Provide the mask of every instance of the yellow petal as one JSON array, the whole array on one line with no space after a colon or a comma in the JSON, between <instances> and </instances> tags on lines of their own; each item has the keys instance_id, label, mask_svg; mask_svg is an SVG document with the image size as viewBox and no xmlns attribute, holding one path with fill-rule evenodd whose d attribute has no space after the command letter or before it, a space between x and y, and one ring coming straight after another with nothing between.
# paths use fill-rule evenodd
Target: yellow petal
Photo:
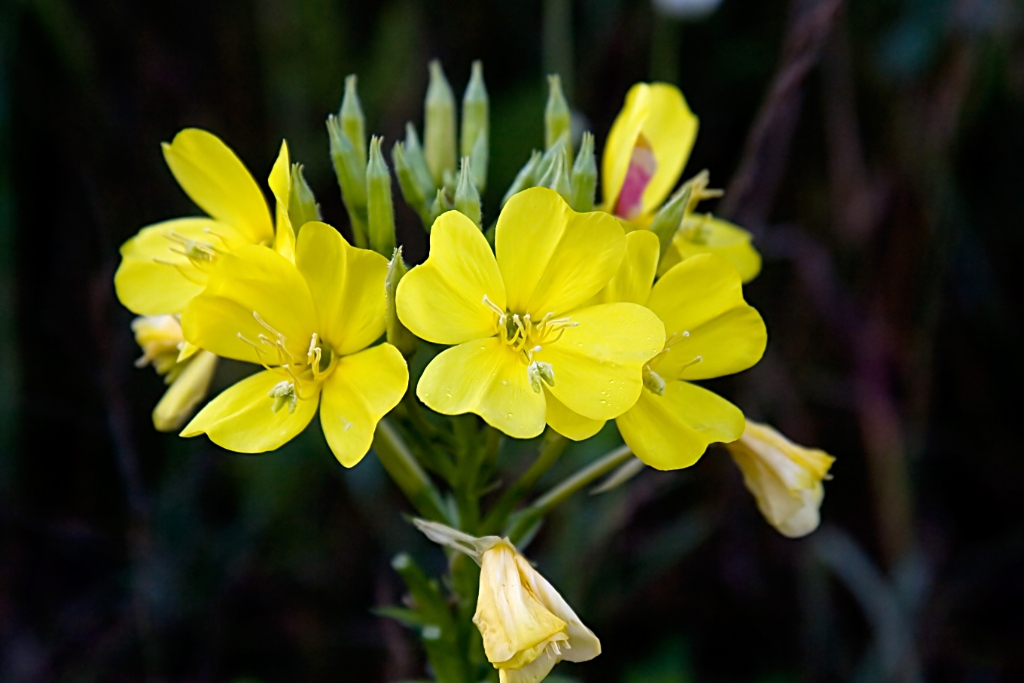
<instances>
[{"instance_id":1,"label":"yellow petal","mask_svg":"<svg viewBox=\"0 0 1024 683\"><path fill-rule=\"evenodd\" d=\"M275 226L273 248L280 254L290 261L295 262L295 233L288 212L291 188L290 174L291 170L289 152L286 140L282 142L279 155L272 168L269 178L269 185L275 197Z\"/></svg>"},{"instance_id":2,"label":"yellow petal","mask_svg":"<svg viewBox=\"0 0 1024 683\"><path fill-rule=\"evenodd\" d=\"M655 284L647 304L664 322L667 336L666 349L650 366L665 380L712 378L741 371L754 365L763 355L767 340L765 326L758 312L744 302L739 274L724 258L708 254L690 258L675 266Z\"/></svg>"},{"instance_id":3,"label":"yellow petal","mask_svg":"<svg viewBox=\"0 0 1024 683\"><path fill-rule=\"evenodd\" d=\"M318 331L317 316L309 289L297 268L280 255L266 247L249 246L222 257L212 273L206 291L191 301L182 316L182 327L187 341L219 356L269 365L305 363L312 335ZM275 346L280 339L280 350Z\"/></svg>"},{"instance_id":4,"label":"yellow petal","mask_svg":"<svg viewBox=\"0 0 1024 683\"><path fill-rule=\"evenodd\" d=\"M658 237L647 230L635 230L626 234L626 245L624 257L615 275L604 289L598 294L596 303L606 303L625 302L645 304L651 291L658 263L660 246Z\"/></svg>"},{"instance_id":5,"label":"yellow petal","mask_svg":"<svg viewBox=\"0 0 1024 683\"><path fill-rule=\"evenodd\" d=\"M499 668L499 683L538 683L546 678L552 669L558 663L559 658L550 647L546 647L541 654L528 664L518 669Z\"/></svg>"},{"instance_id":6,"label":"yellow petal","mask_svg":"<svg viewBox=\"0 0 1024 683\"><path fill-rule=\"evenodd\" d=\"M697 134L698 120L690 110L681 92L674 86L663 83L638 83L633 86L627 94L624 106L611 128L602 159L602 187L603 201L607 210L613 211L626 178L637 142L642 138L653 154L657 167L642 193L641 214L651 213L659 207L677 181L688 158Z\"/></svg>"},{"instance_id":7,"label":"yellow petal","mask_svg":"<svg viewBox=\"0 0 1024 683\"><path fill-rule=\"evenodd\" d=\"M121 246L122 262L115 276L115 288L119 299L126 308L139 315L156 315L181 312L190 299L203 290L207 277L206 272L196 267L184 254L185 242L190 240L210 249L222 249L224 244L215 234L234 233L229 226L204 218L182 218L149 225Z\"/></svg>"},{"instance_id":8,"label":"yellow petal","mask_svg":"<svg viewBox=\"0 0 1024 683\"><path fill-rule=\"evenodd\" d=\"M338 354L346 356L367 347L384 333L386 322L385 279L389 262L378 253L350 246L335 228L320 222L308 222L301 231L296 253L296 264L308 284L317 312L320 325L319 332Z\"/></svg>"},{"instance_id":9,"label":"yellow petal","mask_svg":"<svg viewBox=\"0 0 1024 683\"><path fill-rule=\"evenodd\" d=\"M561 314L580 306L603 288L616 272L623 257L625 238L622 228L614 218L603 212L575 213L555 191L545 188L531 188L513 196L501 211L496 228L496 250L498 265L505 284L508 308L512 313L527 314L538 320L548 313Z\"/></svg>"},{"instance_id":10,"label":"yellow petal","mask_svg":"<svg viewBox=\"0 0 1024 683\"><path fill-rule=\"evenodd\" d=\"M735 225L707 214L694 214L686 217L681 229L675 235L672 243L666 250L658 269L659 277L681 261L700 254L714 254L726 259L739 271L743 283L751 282L759 273L761 268L761 257L751 242L752 237L750 233Z\"/></svg>"},{"instance_id":11,"label":"yellow petal","mask_svg":"<svg viewBox=\"0 0 1024 683\"><path fill-rule=\"evenodd\" d=\"M323 386L320 419L326 439L339 462L346 467L353 467L364 457L370 447L376 426L380 419L398 404L408 385L408 371L404 358L394 346L385 343L355 354L341 358Z\"/></svg>"},{"instance_id":12,"label":"yellow petal","mask_svg":"<svg viewBox=\"0 0 1024 683\"><path fill-rule=\"evenodd\" d=\"M181 187L195 203L212 217L233 227L254 243L268 244L273 238L271 219L263 194L253 177L234 153L216 136L201 129L184 129L176 135L172 142L163 144L165 160Z\"/></svg>"},{"instance_id":13,"label":"yellow petal","mask_svg":"<svg viewBox=\"0 0 1024 683\"><path fill-rule=\"evenodd\" d=\"M218 363L218 357L206 351L202 351L191 359L170 386L154 409L152 415L154 426L160 432L170 432L178 430L192 414L198 404L205 398Z\"/></svg>"},{"instance_id":14,"label":"yellow petal","mask_svg":"<svg viewBox=\"0 0 1024 683\"><path fill-rule=\"evenodd\" d=\"M534 360L550 363L554 373L554 384L549 390L569 409L593 420L606 420L616 417L629 408L638 398L642 385L642 366L664 347L664 328L658 317L645 307L630 303L614 303L594 306L577 310L570 317L578 326L567 328L559 341L545 345L541 351L534 354Z\"/></svg>"},{"instance_id":15,"label":"yellow petal","mask_svg":"<svg viewBox=\"0 0 1024 683\"><path fill-rule=\"evenodd\" d=\"M546 416L547 424L559 434L575 441L581 441L595 435L605 424L605 420L592 420L572 411L568 408L551 393L545 385L544 389L547 409Z\"/></svg>"},{"instance_id":16,"label":"yellow petal","mask_svg":"<svg viewBox=\"0 0 1024 683\"><path fill-rule=\"evenodd\" d=\"M223 392L203 408L181 433L182 437L191 437L204 433L215 443L229 450L245 453L258 453L277 449L300 433L313 418L319 401L319 386L312 385L312 396L298 397L293 413L286 405L274 413L274 399L269 396L271 389L288 378L278 371L262 371L237 383Z\"/></svg>"},{"instance_id":17,"label":"yellow petal","mask_svg":"<svg viewBox=\"0 0 1024 683\"><path fill-rule=\"evenodd\" d=\"M471 220L457 211L449 211L439 217L431 229L429 258L421 265L410 270L399 283L396 296L399 319L414 334L428 341L443 344L457 344L495 334L495 314L483 301L484 295L500 309L506 308L506 292L496 260L484 236Z\"/></svg>"},{"instance_id":18,"label":"yellow petal","mask_svg":"<svg viewBox=\"0 0 1024 683\"><path fill-rule=\"evenodd\" d=\"M744 420L742 412L731 403L710 391L686 382L674 381L667 384L663 396L658 396L647 390L643 391L635 406L616 420L621 435L634 454L646 464L660 470L672 470L691 466L698 460L710 443L734 441L743 434Z\"/></svg>"},{"instance_id":19,"label":"yellow petal","mask_svg":"<svg viewBox=\"0 0 1024 683\"><path fill-rule=\"evenodd\" d=\"M533 391L528 378L526 365L520 360L520 356L495 337L467 342L446 350L433 359L424 371L417 385L417 396L430 408L443 414L452 415L472 412L481 416L488 424L515 438L531 438L543 432L545 421L545 403L543 394Z\"/></svg>"}]
</instances>

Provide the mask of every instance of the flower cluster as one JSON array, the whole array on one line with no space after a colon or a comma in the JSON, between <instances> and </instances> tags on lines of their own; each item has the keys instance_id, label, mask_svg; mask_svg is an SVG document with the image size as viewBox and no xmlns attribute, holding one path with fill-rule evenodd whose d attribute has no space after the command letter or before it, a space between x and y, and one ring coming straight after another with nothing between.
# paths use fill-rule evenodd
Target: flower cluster
<instances>
[{"instance_id":1,"label":"flower cluster","mask_svg":"<svg viewBox=\"0 0 1024 683\"><path fill-rule=\"evenodd\" d=\"M402 195L430 231L429 257L409 270L396 246L390 172L377 137L368 142L354 77L349 78L341 111L328 119L331 152L355 244L321 219L319 205L284 142L270 173L271 211L257 182L230 148L210 132L186 128L163 148L165 160L182 188L206 216L167 220L144 228L124 245L115 284L120 301L138 317L132 327L143 353L138 365L152 364L171 386L152 415L156 428L190 437L204 434L221 447L250 454L277 449L303 431L318 412L326 441L341 464L354 467L375 444L390 474L429 521L417 522L430 538L470 556L482 567L474 619L486 654L504 682L541 681L558 660L582 661L598 655L601 645L547 581L518 553L509 537L468 535L504 527L518 494L514 488L486 519L478 515L488 459L477 446L450 447L459 434L438 434L439 417L475 413L496 433L527 440L549 430L563 441L588 439L613 420L628 450L647 466L667 471L694 465L712 443L726 443L766 519L788 537L814 530L831 457L796 446L769 428L746 420L740 408L696 382L741 372L759 362L768 341L764 321L743 297L743 287L761 268L748 232L694 208L715 195L704 171L675 189L696 137L698 123L677 87L659 83L634 85L608 136L601 165L602 203L596 203L597 171L593 136L585 133L573 160L569 110L556 77L551 79L544 152L535 152L507 192L497 219L487 230L481 205L489 147L488 104L481 67L476 63L463 103L459 169L453 95L439 64L434 63L426 103L425 145L411 124L391 154ZM255 373L224 390L192 417L212 383L219 358L251 363ZM436 494L424 467L453 485L456 512ZM408 444L383 419L401 403ZM411 387L407 358L422 356L426 367Z\"/></svg>"}]
</instances>

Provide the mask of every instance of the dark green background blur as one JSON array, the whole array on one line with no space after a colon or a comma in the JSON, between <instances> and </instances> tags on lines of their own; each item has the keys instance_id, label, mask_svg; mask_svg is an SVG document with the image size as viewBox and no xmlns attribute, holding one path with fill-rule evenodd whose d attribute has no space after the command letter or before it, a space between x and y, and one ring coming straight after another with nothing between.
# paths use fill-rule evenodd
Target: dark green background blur
<instances>
[{"instance_id":1,"label":"dark green background blur","mask_svg":"<svg viewBox=\"0 0 1024 683\"><path fill-rule=\"evenodd\" d=\"M424 678L423 660L413 636L369 611L402 596L388 559L405 548L437 573L444 559L401 519L405 507L372 455L350 472L333 460L316 426L278 453L250 458L153 431L148 417L163 388L153 371L132 368L137 350L111 284L121 242L147 223L197 213L162 162L159 145L185 126L202 126L225 138L263 184L283 136L302 163L328 221L348 230L327 154L325 115L339 106L344 75L356 71L371 131L393 142L407 119L419 124L429 58L440 57L460 95L473 59L483 59L492 105L492 167L484 209L489 216L516 170L543 139L544 73L561 70L571 99L601 144L628 88L634 81L659 77L679 83L702 123L687 175L707 167L727 198L710 208L752 229L766 266L746 293L769 325L769 352L755 369L713 385L751 414L837 456L818 533L802 541L785 540L763 522L728 456L714 448L688 472L642 474L630 486L600 497L580 496L545 526L529 553L604 642L600 659L556 671L583 680L634 683L840 681L1018 681L1024 679L1024 455L1021 445L1024 288L1024 10L1008 0L728 0L708 19L684 23L661 16L646 2L611 0L521 2L1 0L0 22L0 681L392 681ZM424 258L425 241L412 211L398 208L401 235L413 260ZM607 433L600 444L567 453L552 481L613 443ZM526 463L508 456L503 465L512 474Z\"/></svg>"}]
</instances>

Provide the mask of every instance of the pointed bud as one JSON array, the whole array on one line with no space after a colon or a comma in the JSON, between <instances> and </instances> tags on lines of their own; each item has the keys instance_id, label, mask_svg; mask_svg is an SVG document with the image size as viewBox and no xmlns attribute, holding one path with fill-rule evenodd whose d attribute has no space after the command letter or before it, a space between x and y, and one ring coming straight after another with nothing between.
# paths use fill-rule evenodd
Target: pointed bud
<instances>
[{"instance_id":1,"label":"pointed bud","mask_svg":"<svg viewBox=\"0 0 1024 683\"><path fill-rule=\"evenodd\" d=\"M564 148L556 158L554 163L550 168L547 173L538 183L539 186L549 188L555 190L567 203L571 201L572 189L567 168L567 155Z\"/></svg>"},{"instance_id":2,"label":"pointed bud","mask_svg":"<svg viewBox=\"0 0 1024 683\"><path fill-rule=\"evenodd\" d=\"M682 221L687 208L691 202L692 188L691 184L685 184L675 192L668 202L664 204L654 217L649 228L659 239L661 247L661 254L665 253Z\"/></svg>"},{"instance_id":3,"label":"pointed bud","mask_svg":"<svg viewBox=\"0 0 1024 683\"><path fill-rule=\"evenodd\" d=\"M395 143L392 150L392 158L402 195L406 203L417 212L426 227L429 223L429 207L422 189L416 179L415 174L406 156L404 144L400 141Z\"/></svg>"},{"instance_id":4,"label":"pointed bud","mask_svg":"<svg viewBox=\"0 0 1024 683\"><path fill-rule=\"evenodd\" d=\"M339 113L344 133L351 143L362 166L367 164L366 151L365 118L357 92L357 77L354 73L345 78L345 91Z\"/></svg>"},{"instance_id":5,"label":"pointed bud","mask_svg":"<svg viewBox=\"0 0 1024 683\"><path fill-rule=\"evenodd\" d=\"M455 206L457 210L471 219L479 228L482 224L481 205L480 195L472 179L471 161L469 157L463 157L455 196Z\"/></svg>"},{"instance_id":6,"label":"pointed bud","mask_svg":"<svg viewBox=\"0 0 1024 683\"><path fill-rule=\"evenodd\" d=\"M597 178L597 169L594 148L594 137L592 133L586 131L583 135L579 153L573 167L571 180L572 190L571 207L577 212L589 212L594 210L595 202Z\"/></svg>"},{"instance_id":7,"label":"pointed bud","mask_svg":"<svg viewBox=\"0 0 1024 683\"><path fill-rule=\"evenodd\" d=\"M386 257L392 254L395 248L395 227L391 186L391 176L381 151L382 137L373 136L370 143L369 160L366 174L368 201L368 232L370 247Z\"/></svg>"},{"instance_id":8,"label":"pointed bud","mask_svg":"<svg viewBox=\"0 0 1024 683\"><path fill-rule=\"evenodd\" d=\"M463 98L460 148L461 156L472 158L473 180L478 190L483 191L486 185L487 166L489 151L489 103L488 94L484 83L482 61L473 61L472 73Z\"/></svg>"},{"instance_id":9,"label":"pointed bud","mask_svg":"<svg viewBox=\"0 0 1024 683\"><path fill-rule=\"evenodd\" d=\"M367 235L367 201L365 171L365 164L361 164L352 144L344 133L340 119L332 115L327 120L332 162L352 228L355 245L361 248L366 248L368 244Z\"/></svg>"},{"instance_id":10,"label":"pointed bud","mask_svg":"<svg viewBox=\"0 0 1024 683\"><path fill-rule=\"evenodd\" d=\"M312 191L305 179L303 173L303 165L294 162L290 176L290 187L288 213L296 235L306 222L322 220L319 206L316 202Z\"/></svg>"},{"instance_id":11,"label":"pointed bud","mask_svg":"<svg viewBox=\"0 0 1024 683\"><path fill-rule=\"evenodd\" d=\"M425 197L433 197L436 187L432 176L426 162L422 146L415 127L411 122L407 122L404 149L406 157L424 196Z\"/></svg>"},{"instance_id":12,"label":"pointed bud","mask_svg":"<svg viewBox=\"0 0 1024 683\"><path fill-rule=\"evenodd\" d=\"M398 247L393 253L388 269L385 282L386 304L386 327L387 341L397 348L407 359L415 353L418 343L417 339L401 322L397 314L396 299L396 293L399 282L409 270L402 259L402 248Z\"/></svg>"},{"instance_id":13,"label":"pointed bud","mask_svg":"<svg viewBox=\"0 0 1024 683\"><path fill-rule=\"evenodd\" d=\"M192 415L198 405L206 396L218 363L218 357L207 351L201 351L183 363L182 368L154 409L152 415L154 427L160 432L172 432L178 430Z\"/></svg>"},{"instance_id":14,"label":"pointed bud","mask_svg":"<svg viewBox=\"0 0 1024 683\"><path fill-rule=\"evenodd\" d=\"M545 146L549 148L556 143L563 134L570 134L571 122L571 113L563 92L559 75L548 75L549 89L549 94L545 110Z\"/></svg>"},{"instance_id":15,"label":"pointed bud","mask_svg":"<svg viewBox=\"0 0 1024 683\"><path fill-rule=\"evenodd\" d=\"M439 188L436 192L435 199L431 206L430 213L430 221L431 227L433 223L439 216L447 211L452 210L454 207L448 200L444 190ZM428 233L430 230L428 227Z\"/></svg>"},{"instance_id":16,"label":"pointed bud","mask_svg":"<svg viewBox=\"0 0 1024 683\"><path fill-rule=\"evenodd\" d=\"M546 149L540 160L535 176L538 180L546 175L550 170L560 153L570 147L570 139L567 131L550 147Z\"/></svg>"},{"instance_id":17,"label":"pointed bud","mask_svg":"<svg viewBox=\"0 0 1024 683\"><path fill-rule=\"evenodd\" d=\"M441 184L444 170L454 172L456 163L456 142L455 97L439 61L435 59L429 63L430 80L425 101L425 127L424 138L426 162L435 184Z\"/></svg>"},{"instance_id":18,"label":"pointed bud","mask_svg":"<svg viewBox=\"0 0 1024 683\"><path fill-rule=\"evenodd\" d=\"M526 164L520 169L501 202L502 209L506 202L514 195L523 190L535 186L538 177L536 173L541 162L542 156L540 152L535 150Z\"/></svg>"}]
</instances>

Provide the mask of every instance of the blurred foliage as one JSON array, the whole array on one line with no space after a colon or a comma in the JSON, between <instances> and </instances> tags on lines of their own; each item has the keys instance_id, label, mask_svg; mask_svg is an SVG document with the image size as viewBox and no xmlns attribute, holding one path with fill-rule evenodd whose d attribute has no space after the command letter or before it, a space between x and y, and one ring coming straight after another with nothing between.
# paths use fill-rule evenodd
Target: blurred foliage
<instances>
[{"instance_id":1,"label":"blurred foliage","mask_svg":"<svg viewBox=\"0 0 1024 683\"><path fill-rule=\"evenodd\" d=\"M580 125L595 132L599 150L629 84L648 77L677 78L702 125L688 173L709 167L713 183L741 197L745 177L768 207L748 225L766 258L764 272L747 290L769 325L770 349L759 367L714 387L802 443L818 445L837 456L818 534L801 543L782 539L763 522L728 458L714 448L690 472L640 474L629 486L572 500L538 535L528 552L605 643L602 657L564 672L586 681L1009 681L1024 678L1024 495L1024 461L1015 428L1024 368L1024 294L1015 261L1024 243L1020 197L1024 176L1024 12L1009 0L727 1L705 21L683 24L654 15L648 3L602 0L503 3L307 0L152 1L7 0L0 16L0 681L157 681L410 680L423 678L422 656L398 625L372 615L372 607L397 603L401 592L388 560L404 549L435 575L444 558L401 519L401 501L373 456L346 472L331 457L316 426L278 453L250 458L152 431L149 414L163 387L153 372L135 370L129 313L116 305L111 284L119 244L143 225L194 211L163 165L158 145L184 126L205 127L226 139L262 181L285 136L331 222L348 229L329 163L324 117L339 107L345 74L357 72L371 131L392 144L421 113L429 58L441 58L458 94L475 59L483 59L492 112L492 165L483 207L486 222L529 151L543 143L544 69L558 64ZM817 10L828 24L827 38L802 69L782 70L808 41L795 27ZM395 211L408 259L422 261L427 246L416 215L400 204ZM570 448L549 481L602 452ZM749 162L759 130L777 175ZM510 442L501 453L509 477L525 466ZM225 363L215 383L226 387L241 369ZM731 212L751 216L753 203L740 202Z\"/></svg>"}]
</instances>

